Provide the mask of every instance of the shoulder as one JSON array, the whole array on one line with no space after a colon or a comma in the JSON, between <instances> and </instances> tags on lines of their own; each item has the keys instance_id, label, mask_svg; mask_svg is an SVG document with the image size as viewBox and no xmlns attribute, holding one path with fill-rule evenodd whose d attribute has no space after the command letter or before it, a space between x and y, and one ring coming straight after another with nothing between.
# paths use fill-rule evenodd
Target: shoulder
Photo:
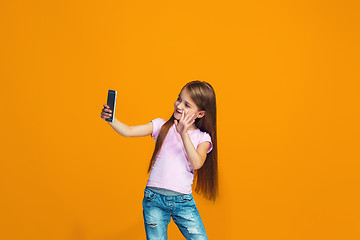
<instances>
[{"instance_id":1,"label":"shoulder","mask_svg":"<svg viewBox=\"0 0 360 240\"><path fill-rule=\"evenodd\" d=\"M210 139L211 142L211 137L209 133L204 131L201 131L199 128L199 131L198 131L201 138L202 140L202 138L209 139Z\"/></svg>"},{"instance_id":2,"label":"shoulder","mask_svg":"<svg viewBox=\"0 0 360 240\"><path fill-rule=\"evenodd\" d=\"M199 145L207 146L208 147L208 151L206 152L208 153L212 150L213 146L212 140L210 134L206 132L200 131L198 132L200 132L199 137Z\"/></svg>"},{"instance_id":3,"label":"shoulder","mask_svg":"<svg viewBox=\"0 0 360 240\"><path fill-rule=\"evenodd\" d=\"M161 118L157 118L152 120L151 120L153 127L153 131L151 136L156 138L159 133L160 130L163 124L167 121Z\"/></svg>"},{"instance_id":4,"label":"shoulder","mask_svg":"<svg viewBox=\"0 0 360 240\"><path fill-rule=\"evenodd\" d=\"M163 124L167 121L161 118L157 118L150 121L157 124Z\"/></svg>"}]
</instances>

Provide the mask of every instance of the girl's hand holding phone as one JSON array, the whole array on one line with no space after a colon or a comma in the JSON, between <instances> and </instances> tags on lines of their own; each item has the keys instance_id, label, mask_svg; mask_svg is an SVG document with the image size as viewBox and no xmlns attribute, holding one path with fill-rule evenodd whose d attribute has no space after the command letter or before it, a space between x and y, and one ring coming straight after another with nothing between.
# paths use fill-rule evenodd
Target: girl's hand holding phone
<instances>
[{"instance_id":1,"label":"girl's hand holding phone","mask_svg":"<svg viewBox=\"0 0 360 240\"><path fill-rule=\"evenodd\" d=\"M106 104L104 104L104 108L102 110L101 114L101 118L104 120L110 118L112 115L112 111L111 111L109 106Z\"/></svg>"}]
</instances>

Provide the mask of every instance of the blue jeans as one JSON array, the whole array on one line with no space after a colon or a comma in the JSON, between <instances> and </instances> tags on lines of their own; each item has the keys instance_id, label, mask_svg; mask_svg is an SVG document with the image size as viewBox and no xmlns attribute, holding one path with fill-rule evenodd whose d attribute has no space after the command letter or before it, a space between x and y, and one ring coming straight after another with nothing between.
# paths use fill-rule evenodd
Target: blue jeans
<instances>
[{"instance_id":1,"label":"blue jeans","mask_svg":"<svg viewBox=\"0 0 360 240\"><path fill-rule=\"evenodd\" d=\"M171 216L181 232L187 240L208 240L206 232L194 200L192 194L176 196L165 196L154 192L147 188L144 189L143 212L145 228L147 240L167 240L167 227L170 222Z\"/></svg>"}]
</instances>

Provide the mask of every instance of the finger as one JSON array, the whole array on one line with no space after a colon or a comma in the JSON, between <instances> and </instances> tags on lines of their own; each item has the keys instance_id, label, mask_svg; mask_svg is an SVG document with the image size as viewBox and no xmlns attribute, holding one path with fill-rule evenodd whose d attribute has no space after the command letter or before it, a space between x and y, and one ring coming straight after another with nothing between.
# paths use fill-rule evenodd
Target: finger
<instances>
[{"instance_id":1,"label":"finger","mask_svg":"<svg viewBox=\"0 0 360 240\"><path fill-rule=\"evenodd\" d=\"M193 120L195 115L195 113L194 113L192 114L191 114L190 118L189 116L190 120Z\"/></svg>"},{"instance_id":2,"label":"finger","mask_svg":"<svg viewBox=\"0 0 360 240\"><path fill-rule=\"evenodd\" d=\"M194 115L194 114L191 115L189 111L187 114L187 116L186 121L189 122L191 121Z\"/></svg>"},{"instance_id":3,"label":"finger","mask_svg":"<svg viewBox=\"0 0 360 240\"><path fill-rule=\"evenodd\" d=\"M189 112L188 110L185 114L185 120L187 121L189 117Z\"/></svg>"},{"instance_id":4,"label":"finger","mask_svg":"<svg viewBox=\"0 0 360 240\"><path fill-rule=\"evenodd\" d=\"M113 111L109 109L104 107L102 110L104 112L112 113L111 112Z\"/></svg>"},{"instance_id":5,"label":"finger","mask_svg":"<svg viewBox=\"0 0 360 240\"><path fill-rule=\"evenodd\" d=\"M107 115L109 114L101 114L101 118L106 119L104 118L108 118L111 117Z\"/></svg>"},{"instance_id":6,"label":"finger","mask_svg":"<svg viewBox=\"0 0 360 240\"><path fill-rule=\"evenodd\" d=\"M188 115L188 120L191 121L192 120L194 115L195 115L195 113L191 114L190 115L190 111Z\"/></svg>"},{"instance_id":7,"label":"finger","mask_svg":"<svg viewBox=\"0 0 360 240\"><path fill-rule=\"evenodd\" d=\"M106 104L104 104L105 109L106 108L111 108Z\"/></svg>"},{"instance_id":8,"label":"finger","mask_svg":"<svg viewBox=\"0 0 360 240\"><path fill-rule=\"evenodd\" d=\"M187 121L189 113L189 111L186 111L184 115L184 120Z\"/></svg>"},{"instance_id":9,"label":"finger","mask_svg":"<svg viewBox=\"0 0 360 240\"><path fill-rule=\"evenodd\" d=\"M103 110L101 114L104 116L111 116L111 113L104 111Z\"/></svg>"}]
</instances>

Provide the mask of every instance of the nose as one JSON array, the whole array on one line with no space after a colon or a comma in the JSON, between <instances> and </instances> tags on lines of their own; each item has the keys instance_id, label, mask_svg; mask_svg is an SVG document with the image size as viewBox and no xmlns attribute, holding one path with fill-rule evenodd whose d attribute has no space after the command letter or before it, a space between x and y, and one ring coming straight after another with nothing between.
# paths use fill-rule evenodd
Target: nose
<instances>
[{"instance_id":1,"label":"nose","mask_svg":"<svg viewBox=\"0 0 360 240\"><path fill-rule=\"evenodd\" d=\"M175 102L175 106L177 109L181 109L183 107L181 105L182 103Z\"/></svg>"},{"instance_id":2,"label":"nose","mask_svg":"<svg viewBox=\"0 0 360 240\"><path fill-rule=\"evenodd\" d=\"M179 103L177 106L178 109L182 110L183 108L183 103Z\"/></svg>"}]
</instances>

